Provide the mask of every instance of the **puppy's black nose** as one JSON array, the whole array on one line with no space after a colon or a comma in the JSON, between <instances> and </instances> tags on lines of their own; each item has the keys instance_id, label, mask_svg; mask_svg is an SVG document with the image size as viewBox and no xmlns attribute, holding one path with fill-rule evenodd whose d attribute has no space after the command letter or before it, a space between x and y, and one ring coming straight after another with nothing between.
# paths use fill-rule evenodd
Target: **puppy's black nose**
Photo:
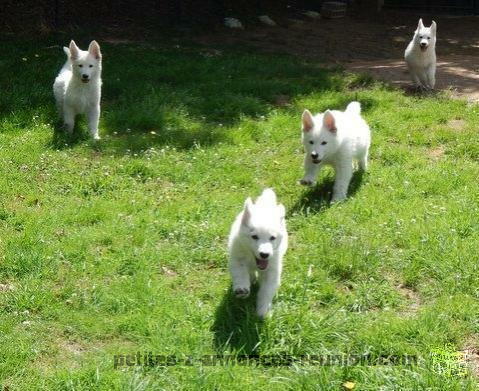
<instances>
[{"instance_id":1,"label":"puppy's black nose","mask_svg":"<svg viewBox=\"0 0 479 391\"><path fill-rule=\"evenodd\" d=\"M312 151L311 156L313 159L317 159L318 157L318 153L317 152L313 152Z\"/></svg>"},{"instance_id":2,"label":"puppy's black nose","mask_svg":"<svg viewBox=\"0 0 479 391\"><path fill-rule=\"evenodd\" d=\"M261 258L265 259L269 257L269 253L260 252L259 254L261 257Z\"/></svg>"},{"instance_id":3,"label":"puppy's black nose","mask_svg":"<svg viewBox=\"0 0 479 391\"><path fill-rule=\"evenodd\" d=\"M427 46L426 43L421 43L420 46L422 47L426 47Z\"/></svg>"},{"instance_id":4,"label":"puppy's black nose","mask_svg":"<svg viewBox=\"0 0 479 391\"><path fill-rule=\"evenodd\" d=\"M88 77L88 75L86 74L82 74L82 78L85 79L89 78Z\"/></svg>"}]
</instances>

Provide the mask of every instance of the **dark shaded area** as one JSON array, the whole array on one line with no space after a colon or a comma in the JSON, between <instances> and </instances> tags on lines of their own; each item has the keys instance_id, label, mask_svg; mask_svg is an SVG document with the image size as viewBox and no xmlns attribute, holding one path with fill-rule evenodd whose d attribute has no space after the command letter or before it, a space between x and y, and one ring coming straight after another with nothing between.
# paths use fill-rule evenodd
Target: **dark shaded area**
<instances>
[{"instance_id":1,"label":"dark shaded area","mask_svg":"<svg viewBox=\"0 0 479 391\"><path fill-rule=\"evenodd\" d=\"M254 285L250 296L246 299L238 299L234 297L231 287L223 298L215 313L215 321L212 327L212 331L214 334L214 346L218 353L223 353L229 349L239 354L259 354L258 345L260 337L260 333L263 321L255 315L255 302L258 288Z\"/></svg>"},{"instance_id":2,"label":"dark shaded area","mask_svg":"<svg viewBox=\"0 0 479 391\"><path fill-rule=\"evenodd\" d=\"M460 14L469 14L473 13L477 14L479 10L479 0L384 0L384 6L389 8L406 9L427 11L444 12Z\"/></svg>"},{"instance_id":3,"label":"dark shaded area","mask_svg":"<svg viewBox=\"0 0 479 391\"><path fill-rule=\"evenodd\" d=\"M334 183L334 170L333 172L314 186L309 188L303 193L301 197L288 211L288 215L299 213L315 213L329 207ZM360 188L363 182L363 177L368 174L361 170L356 170L353 174L348 191L348 198L353 196Z\"/></svg>"},{"instance_id":4,"label":"dark shaded area","mask_svg":"<svg viewBox=\"0 0 479 391\"><path fill-rule=\"evenodd\" d=\"M183 149L212 145L216 143L230 140L230 127L245 119L267 116L273 108L293 109L297 97L329 91L342 91L350 83L355 83L355 77L346 77L339 69L324 69L317 63L287 56L266 55L234 49L213 49L195 44L156 46L144 43L116 44L101 42L103 57L103 80L100 134L107 141L98 143L100 152L107 144L110 152L122 154L127 150L134 152L162 145ZM54 79L66 58L61 48L69 39L63 36L55 39L0 41L9 56L0 59L0 73L13 76L0 79L0 114L6 126L3 131L32 127L39 123L53 123L56 131L48 147L62 149L89 138L85 116L78 116L73 137L66 136L58 120L52 89ZM75 39L81 48L88 46L91 36L84 34ZM351 94L344 94L333 108L344 108ZM262 136L256 129L250 129L252 139ZM23 78L16 78L11 71L15 69ZM376 103L364 102L365 108ZM325 108L311 107L316 111Z\"/></svg>"},{"instance_id":5,"label":"dark shaded area","mask_svg":"<svg viewBox=\"0 0 479 391\"><path fill-rule=\"evenodd\" d=\"M23 31L27 30L45 32L77 26L81 28L99 26L104 26L124 28L135 24L169 26L208 25L221 24L225 17L247 18L251 16L267 15L277 15L299 11L304 9L320 11L322 1L306 0L245 0L241 1L229 0L144 0L140 2L132 0L85 0L80 2L69 0L51 0L31 1L3 0L0 5L0 30L13 31Z\"/></svg>"}]
</instances>

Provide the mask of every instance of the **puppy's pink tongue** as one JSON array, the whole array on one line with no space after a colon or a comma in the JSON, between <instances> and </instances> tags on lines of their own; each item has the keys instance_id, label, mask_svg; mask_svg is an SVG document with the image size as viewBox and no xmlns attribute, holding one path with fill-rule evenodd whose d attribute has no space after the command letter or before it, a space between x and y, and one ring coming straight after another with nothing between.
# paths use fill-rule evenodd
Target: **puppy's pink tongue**
<instances>
[{"instance_id":1,"label":"puppy's pink tongue","mask_svg":"<svg viewBox=\"0 0 479 391\"><path fill-rule=\"evenodd\" d=\"M268 264L268 260L264 259L256 259L256 263L258 268L261 270L265 270L267 268Z\"/></svg>"}]
</instances>

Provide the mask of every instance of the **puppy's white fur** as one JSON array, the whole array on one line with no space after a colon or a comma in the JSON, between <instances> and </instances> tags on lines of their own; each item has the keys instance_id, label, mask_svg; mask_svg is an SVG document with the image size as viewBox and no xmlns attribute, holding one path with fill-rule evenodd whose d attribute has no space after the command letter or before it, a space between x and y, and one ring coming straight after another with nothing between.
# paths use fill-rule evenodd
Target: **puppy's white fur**
<instances>
[{"instance_id":1,"label":"puppy's white fur","mask_svg":"<svg viewBox=\"0 0 479 391\"><path fill-rule=\"evenodd\" d=\"M96 41L92 41L89 46L88 51L81 51L72 39L68 48L64 47L64 50L67 56L67 60L56 79L53 85L54 94L58 110L63 119L67 132L72 133L75 123L75 117L79 114L86 114L88 122L89 129L94 139L99 139L98 128L100 113L101 88L102 82L101 78L102 58L99 45Z\"/></svg>"},{"instance_id":2,"label":"puppy's white fur","mask_svg":"<svg viewBox=\"0 0 479 391\"><path fill-rule=\"evenodd\" d=\"M273 298L280 284L282 268L282 260L288 245L288 237L285 220L285 209L283 205L277 205L276 196L272 189L265 189L254 204L250 197L245 201L244 209L237 217L231 228L228 245L229 251L229 268L232 278L233 290L236 297L244 298L249 296L252 283L258 278L260 287L257 298L257 315L263 319L271 309Z\"/></svg>"},{"instance_id":3,"label":"puppy's white fur","mask_svg":"<svg viewBox=\"0 0 479 391\"><path fill-rule=\"evenodd\" d=\"M351 102L347 107L345 112L329 110L314 117L308 110L304 111L302 117L302 140L306 154L304 162L305 174L300 183L304 185L314 185L319 170L325 165L332 165L335 171L335 180L333 191L332 201L339 201L346 198L349 185L353 171L353 159L357 160L361 169L366 171L370 141L370 128L361 116L361 108L359 102Z\"/></svg>"},{"instance_id":4,"label":"puppy's white fur","mask_svg":"<svg viewBox=\"0 0 479 391\"><path fill-rule=\"evenodd\" d=\"M411 41L405 51L405 59L413 81L419 88L431 89L435 88L436 56L435 48L436 42L436 34L437 26L435 21L432 21L431 27L425 28L421 19L419 19L418 26Z\"/></svg>"}]
</instances>

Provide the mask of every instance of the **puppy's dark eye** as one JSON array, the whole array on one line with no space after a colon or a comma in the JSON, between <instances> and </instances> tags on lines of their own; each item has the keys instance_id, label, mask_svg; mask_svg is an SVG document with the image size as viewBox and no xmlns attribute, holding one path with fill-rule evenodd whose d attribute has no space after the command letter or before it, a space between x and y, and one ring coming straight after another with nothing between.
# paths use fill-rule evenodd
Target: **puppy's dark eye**
<instances>
[{"instance_id":1,"label":"puppy's dark eye","mask_svg":"<svg viewBox=\"0 0 479 391\"><path fill-rule=\"evenodd\" d=\"M428 40L430 40L430 37L427 37Z\"/></svg>"},{"instance_id":2,"label":"puppy's dark eye","mask_svg":"<svg viewBox=\"0 0 479 391\"><path fill-rule=\"evenodd\" d=\"M273 241L277 238L275 236L271 236L270 239L270 241Z\"/></svg>"},{"instance_id":3,"label":"puppy's dark eye","mask_svg":"<svg viewBox=\"0 0 479 391\"><path fill-rule=\"evenodd\" d=\"M94 66L90 64L89 67L90 68L92 68Z\"/></svg>"},{"instance_id":4,"label":"puppy's dark eye","mask_svg":"<svg viewBox=\"0 0 479 391\"><path fill-rule=\"evenodd\" d=\"M256 235L252 235L251 238L255 240L258 240L260 238Z\"/></svg>"},{"instance_id":5,"label":"puppy's dark eye","mask_svg":"<svg viewBox=\"0 0 479 391\"><path fill-rule=\"evenodd\" d=\"M310 144L314 144L314 141L310 140L312 141L309 141Z\"/></svg>"},{"instance_id":6,"label":"puppy's dark eye","mask_svg":"<svg viewBox=\"0 0 479 391\"><path fill-rule=\"evenodd\" d=\"M82 68L84 66L81 64L77 66L81 67L79 68Z\"/></svg>"},{"instance_id":7,"label":"puppy's dark eye","mask_svg":"<svg viewBox=\"0 0 479 391\"><path fill-rule=\"evenodd\" d=\"M321 142L321 145L326 145L327 143L328 142L325 141Z\"/></svg>"},{"instance_id":8,"label":"puppy's dark eye","mask_svg":"<svg viewBox=\"0 0 479 391\"><path fill-rule=\"evenodd\" d=\"M421 39L424 37L422 36L418 37Z\"/></svg>"}]
</instances>

